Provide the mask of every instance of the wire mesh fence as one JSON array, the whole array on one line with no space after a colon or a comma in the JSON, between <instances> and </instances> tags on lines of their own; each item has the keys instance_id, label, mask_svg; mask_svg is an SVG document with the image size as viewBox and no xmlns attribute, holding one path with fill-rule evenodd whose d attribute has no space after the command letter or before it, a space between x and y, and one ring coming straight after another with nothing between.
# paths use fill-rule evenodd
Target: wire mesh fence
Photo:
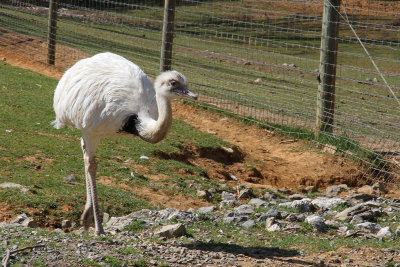
<instances>
[{"instance_id":1,"label":"wire mesh fence","mask_svg":"<svg viewBox=\"0 0 400 267\"><path fill-rule=\"evenodd\" d=\"M365 178L382 179L388 182L399 183L400 105L389 90L388 85L399 98L400 84L400 1L344 0L340 3L337 41L336 86L332 98L334 102L332 131L318 132L316 128L317 93L321 75L321 31L323 18L324 0L264 0L211 1L176 0L172 62L172 68L185 73L194 90L200 94L203 105L223 112L232 113L295 137L313 140L324 145L329 144L331 149L361 161L367 169ZM59 0L57 16L57 41L54 67L65 69L80 59L104 51L111 51L124 56L140 66L151 76L157 75L160 68L160 55L164 10L164 1L116 0ZM8 49L37 61L47 63L47 40L49 20L49 0L3 0L0 4L0 49ZM358 41L364 44L388 84L384 83L383 79ZM332 1L326 0L325 5Z\"/></svg>"}]
</instances>

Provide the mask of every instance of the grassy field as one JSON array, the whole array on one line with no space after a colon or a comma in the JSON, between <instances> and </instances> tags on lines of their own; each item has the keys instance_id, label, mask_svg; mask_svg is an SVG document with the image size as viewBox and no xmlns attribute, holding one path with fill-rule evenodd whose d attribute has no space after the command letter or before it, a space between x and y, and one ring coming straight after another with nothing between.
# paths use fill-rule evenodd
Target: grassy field
<instances>
[{"instance_id":1,"label":"grassy field","mask_svg":"<svg viewBox=\"0 0 400 267\"><path fill-rule=\"evenodd\" d=\"M25 212L34 216L41 222L49 215L55 225L61 223L61 216L77 222L85 202L85 180L83 174L83 161L80 146L80 132L68 129L56 130L49 124L54 118L52 107L53 91L57 84L56 80L21 69L14 68L5 63L0 63L0 92L2 96L0 102L0 183L13 182L27 186L34 193L26 195L17 190L0 190L0 202L11 210L11 214L18 214ZM145 169L147 173L164 175L163 184L179 183L179 177L174 170L187 168L191 179L202 182L205 188L210 187L214 182L205 178L207 172L201 168L185 164L179 161L157 157L156 155L175 152L184 146L203 148L217 148L223 145L227 147L231 145L211 135L203 134L181 121L174 120L172 130L167 139L153 146L139 139L130 138L108 139L103 140L97 154L100 159L98 172L103 177L113 177L116 183L122 182L136 188L145 187L162 189L172 194L183 193L196 199L196 189L175 189L151 183L139 170ZM146 198L115 186L104 186L100 184L98 188L100 201L102 205L101 209L115 215L122 215L129 211L153 207ZM77 181L72 183L66 182L63 178L71 174L77 175ZM149 156L149 160L139 158L143 155Z\"/></svg>"},{"instance_id":2,"label":"grassy field","mask_svg":"<svg viewBox=\"0 0 400 267\"><path fill-rule=\"evenodd\" d=\"M53 91L58 81L50 78L0 62L0 148L0 184L4 182L14 182L25 186L33 193L25 194L18 189L0 189L0 205L2 212L14 216L24 212L35 219L43 227L60 227L62 220L67 219L79 224L79 218L85 203L85 187L83 173L83 162L79 143L80 133L69 129L56 130L49 124L54 118L52 107ZM150 204L150 200L142 195L132 192L131 188L152 188L164 191L171 195L180 194L196 199L196 189L185 186L188 180L193 180L203 189L213 188L222 191L222 185L207 177L207 170L176 160L162 156L176 152L185 146L207 149L216 149L222 147L232 147L232 145L213 136L199 131L179 120L174 120L171 132L166 140L154 145L132 138L103 139L97 154L99 160L98 179L110 177L116 184L105 185L98 183L99 200L101 212L107 212L113 216L120 216L145 208L164 208L161 204ZM205 214L195 223L187 226L187 235L179 240L190 244L198 232L208 232L207 238L212 238L213 244L225 246L228 251L241 247L256 247L261 249L290 250L296 252L316 253L334 251L344 246L359 249L367 247L385 248L394 251L399 248L399 241L390 239L365 239L324 236L317 238L310 225L305 222L297 235L283 232L271 233L265 230L265 222L250 230L241 230ZM157 183L145 176L149 174L163 177L162 181ZM76 174L77 181L69 182L62 179L70 174ZM379 218L383 223L390 222L392 216L399 216L397 212L390 217L385 216ZM31 244L22 239L11 241L20 246ZM58 235L46 230L37 230L50 237ZM140 231L141 227L133 223L129 230ZM151 160L140 159L140 155L147 155ZM258 208L257 212L267 212L267 208ZM0 247L0 254L5 253L5 247ZM121 251L121 253L135 253L131 251ZM224 190L232 191L229 185ZM164 242L156 238L154 242ZM90 261L87 265L95 264ZM178 170L185 170L183 174ZM214 201L221 200L216 197Z\"/></svg>"}]
</instances>

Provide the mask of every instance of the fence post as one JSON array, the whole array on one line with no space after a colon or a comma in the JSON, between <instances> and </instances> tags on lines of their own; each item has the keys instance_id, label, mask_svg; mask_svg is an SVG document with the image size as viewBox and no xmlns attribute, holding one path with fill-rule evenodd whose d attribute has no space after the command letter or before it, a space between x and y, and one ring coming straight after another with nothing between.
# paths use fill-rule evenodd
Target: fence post
<instances>
[{"instance_id":1,"label":"fence post","mask_svg":"<svg viewBox=\"0 0 400 267\"><path fill-rule=\"evenodd\" d=\"M316 132L318 136L322 132L332 133L333 129L335 104L335 91L336 69L338 44L339 16L340 4L341 0L324 0L323 19L322 24L321 47L319 69L317 101L316 124Z\"/></svg>"},{"instance_id":2,"label":"fence post","mask_svg":"<svg viewBox=\"0 0 400 267\"><path fill-rule=\"evenodd\" d=\"M48 42L47 63L49 65L54 65L55 63L56 44L57 16L58 4L58 0L50 0L49 8L48 29L48 39L47 37Z\"/></svg>"},{"instance_id":3,"label":"fence post","mask_svg":"<svg viewBox=\"0 0 400 267\"><path fill-rule=\"evenodd\" d=\"M175 9L176 1L174 0L165 0L164 15L163 23L162 42L161 51L160 70L161 72L166 71L171 69L172 55L173 38Z\"/></svg>"}]
</instances>

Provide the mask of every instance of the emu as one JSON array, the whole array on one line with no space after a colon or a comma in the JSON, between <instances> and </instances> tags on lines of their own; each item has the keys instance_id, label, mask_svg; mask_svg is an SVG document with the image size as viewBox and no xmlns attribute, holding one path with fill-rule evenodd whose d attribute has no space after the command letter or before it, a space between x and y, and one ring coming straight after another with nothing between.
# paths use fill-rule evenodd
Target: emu
<instances>
[{"instance_id":1,"label":"emu","mask_svg":"<svg viewBox=\"0 0 400 267\"><path fill-rule=\"evenodd\" d=\"M79 61L64 73L55 90L53 107L57 118L52 123L57 130L67 125L71 128L75 127L82 132L81 145L84 160L87 196L84 210L80 220L86 232L94 219L95 235L105 234L99 212L95 179L97 167L95 153L101 138L111 136L117 137L128 134L139 137L147 142L154 143L158 142L165 138L171 126L172 120L171 100L179 96L197 99L196 95L189 90L186 78L180 73L176 71L167 71L160 74L155 80L154 85L148 77L138 66L121 56L107 52Z\"/></svg>"}]
</instances>

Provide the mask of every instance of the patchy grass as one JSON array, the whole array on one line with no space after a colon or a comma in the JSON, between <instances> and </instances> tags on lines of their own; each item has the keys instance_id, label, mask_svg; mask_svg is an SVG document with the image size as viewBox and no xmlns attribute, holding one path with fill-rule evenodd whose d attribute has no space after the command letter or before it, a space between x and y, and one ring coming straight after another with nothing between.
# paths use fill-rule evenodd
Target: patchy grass
<instances>
[{"instance_id":1,"label":"patchy grass","mask_svg":"<svg viewBox=\"0 0 400 267\"><path fill-rule=\"evenodd\" d=\"M0 65L0 92L2 96L0 100L0 182L13 182L26 186L33 194L25 194L18 190L10 188L0 190L0 203L9 207L10 215L18 214L24 212L34 217L43 225L59 225L64 218L78 223L86 200L86 193L82 154L80 146L80 131L67 129L55 130L49 123L55 118L52 106L53 93L57 80L25 70L13 67L3 62ZM171 132L165 140L157 144L153 145L136 138L123 137L119 138L106 138L102 140L97 153L99 177L111 177L115 185L104 185L98 182L98 193L101 211L107 212L113 216L119 216L145 208L154 208L145 197L134 193L129 188L148 186L172 192L171 188L152 183L147 176L147 171L167 176L171 184L183 179L188 175L199 183L203 183L206 171L198 167L172 159L164 160L157 157L157 151L166 154L179 152L182 147L186 145L194 147L217 148L221 146L230 147L231 145L211 135L200 132L182 121L174 120ZM63 178L74 173L77 177L76 182L66 182ZM179 192L195 197L194 193L182 190ZM188 174L181 175L177 172L184 168ZM129 186L123 189L118 185L120 182ZM139 159L144 154L150 159Z\"/></svg>"}]
</instances>

